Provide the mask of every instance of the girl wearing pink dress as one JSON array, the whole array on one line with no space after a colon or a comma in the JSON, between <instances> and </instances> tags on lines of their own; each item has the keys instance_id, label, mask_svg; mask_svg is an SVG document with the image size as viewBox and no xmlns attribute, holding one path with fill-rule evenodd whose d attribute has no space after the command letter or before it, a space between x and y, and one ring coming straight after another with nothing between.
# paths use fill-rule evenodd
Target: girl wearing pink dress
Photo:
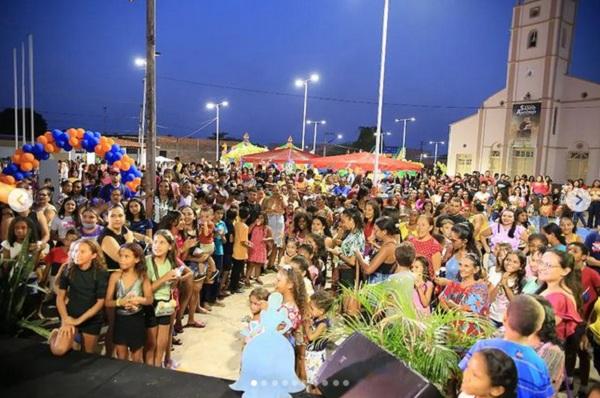
<instances>
[{"instance_id":1,"label":"girl wearing pink dress","mask_svg":"<svg viewBox=\"0 0 600 398\"><path fill-rule=\"evenodd\" d=\"M253 279L258 283L262 285L262 282L259 278L262 268L266 265L268 257L268 250L270 242L272 242L273 238L271 229L268 225L268 217L265 212L261 212L254 223L250 225L249 232L251 245L249 249L248 258L248 265L246 271L246 277L245 282L246 286L250 286L250 280Z\"/></svg>"}]
</instances>

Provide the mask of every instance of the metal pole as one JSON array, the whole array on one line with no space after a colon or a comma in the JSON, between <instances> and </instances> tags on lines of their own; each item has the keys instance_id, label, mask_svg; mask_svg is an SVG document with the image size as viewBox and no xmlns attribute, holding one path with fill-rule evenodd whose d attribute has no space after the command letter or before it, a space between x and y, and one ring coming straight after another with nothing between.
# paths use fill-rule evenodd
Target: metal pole
<instances>
[{"instance_id":1,"label":"metal pole","mask_svg":"<svg viewBox=\"0 0 600 398\"><path fill-rule=\"evenodd\" d=\"M14 87L14 116L15 138L15 151L18 147L19 136L18 115L18 83L17 60L17 49L13 47L13 65Z\"/></svg>"},{"instance_id":2,"label":"metal pole","mask_svg":"<svg viewBox=\"0 0 600 398\"><path fill-rule=\"evenodd\" d=\"M146 105L147 91L146 76L144 76L143 81L143 87L144 91L143 93L142 116L141 128L140 141L140 155L141 159L140 161L140 165L146 163L146 156L145 139L146 117Z\"/></svg>"},{"instance_id":3,"label":"metal pole","mask_svg":"<svg viewBox=\"0 0 600 398\"><path fill-rule=\"evenodd\" d=\"M406 159L406 136L407 120L405 119L402 121L404 122L403 129L403 137L402 146L404 159Z\"/></svg>"},{"instance_id":4,"label":"metal pole","mask_svg":"<svg viewBox=\"0 0 600 398\"><path fill-rule=\"evenodd\" d=\"M21 53L21 96L22 94L21 102L22 110L21 108L22 120L22 141L24 145L26 142L26 122L25 99L25 47L24 42L22 42Z\"/></svg>"},{"instance_id":5,"label":"metal pole","mask_svg":"<svg viewBox=\"0 0 600 398\"><path fill-rule=\"evenodd\" d=\"M379 165L379 150L381 138L381 127L382 121L383 99L385 71L386 50L387 44L387 32L388 20L389 0L384 0L384 13L383 18L382 41L380 68L379 91L378 105L376 139L375 148L376 146L375 162L373 176L373 182L375 185L378 181Z\"/></svg>"},{"instance_id":6,"label":"metal pole","mask_svg":"<svg viewBox=\"0 0 600 398\"><path fill-rule=\"evenodd\" d=\"M146 122L148 139L146 143L147 147L146 168L145 172L146 182L146 193L156 193L156 147L157 143L156 132L156 82L155 59L156 55L155 8L156 4L155 0L147 0L146 27L146 118ZM152 199L152 195L147 195L150 202Z\"/></svg>"},{"instance_id":7,"label":"metal pole","mask_svg":"<svg viewBox=\"0 0 600 398\"><path fill-rule=\"evenodd\" d=\"M30 94L30 102L31 106L30 110L31 126L31 144L34 144L35 139L34 126L34 86L33 63L33 36L31 33L29 36L29 72Z\"/></svg>"},{"instance_id":8,"label":"metal pole","mask_svg":"<svg viewBox=\"0 0 600 398\"><path fill-rule=\"evenodd\" d=\"M301 143L302 145L301 147L304 152L305 144L305 130L306 126L307 106L308 82L308 80L304 80L304 103L303 114L302 135Z\"/></svg>"},{"instance_id":9,"label":"metal pole","mask_svg":"<svg viewBox=\"0 0 600 398\"><path fill-rule=\"evenodd\" d=\"M438 149L438 144L436 141L435 145L434 154L434 168L437 163Z\"/></svg>"},{"instance_id":10,"label":"metal pole","mask_svg":"<svg viewBox=\"0 0 600 398\"><path fill-rule=\"evenodd\" d=\"M313 147L312 152L314 155L316 151L316 147L317 131L317 127L319 123L320 122L315 122L314 125L313 143Z\"/></svg>"},{"instance_id":11,"label":"metal pole","mask_svg":"<svg viewBox=\"0 0 600 398\"><path fill-rule=\"evenodd\" d=\"M220 117L220 104L216 104L216 138L215 159L215 167L218 167L219 155L219 137Z\"/></svg>"}]
</instances>

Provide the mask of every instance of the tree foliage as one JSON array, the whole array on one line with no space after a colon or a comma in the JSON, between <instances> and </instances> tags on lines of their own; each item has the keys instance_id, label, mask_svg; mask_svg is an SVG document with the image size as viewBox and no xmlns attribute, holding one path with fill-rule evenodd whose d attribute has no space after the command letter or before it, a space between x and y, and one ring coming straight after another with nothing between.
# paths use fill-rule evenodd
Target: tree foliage
<instances>
[{"instance_id":1,"label":"tree foliage","mask_svg":"<svg viewBox=\"0 0 600 398\"><path fill-rule=\"evenodd\" d=\"M6 133L4 134L14 133L15 126L14 121L14 108L6 108L0 112L0 133ZM40 113L34 111L34 119L35 137L41 135L49 129L46 121ZM25 109L26 116L25 121L26 136L28 140L30 137L31 122L30 117L30 107ZM19 109L17 120L20 137L23 133L22 111Z\"/></svg>"},{"instance_id":2,"label":"tree foliage","mask_svg":"<svg viewBox=\"0 0 600 398\"><path fill-rule=\"evenodd\" d=\"M371 127L361 126L359 129L359 134L358 138L352 145L352 147L366 151L371 151L375 145L376 137L375 138L376 127L372 126Z\"/></svg>"}]
</instances>

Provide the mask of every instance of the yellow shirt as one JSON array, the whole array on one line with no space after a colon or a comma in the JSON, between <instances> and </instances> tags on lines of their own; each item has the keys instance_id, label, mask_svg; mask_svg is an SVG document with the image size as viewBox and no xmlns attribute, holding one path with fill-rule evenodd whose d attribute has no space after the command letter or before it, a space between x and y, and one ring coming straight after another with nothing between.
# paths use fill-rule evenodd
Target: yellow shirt
<instances>
[{"instance_id":1,"label":"yellow shirt","mask_svg":"<svg viewBox=\"0 0 600 398\"><path fill-rule=\"evenodd\" d=\"M234 225L234 237L233 252L232 257L237 260L246 260L248 257L248 249L242 242L248 242L248 233L249 227L242 221L237 221Z\"/></svg>"}]
</instances>

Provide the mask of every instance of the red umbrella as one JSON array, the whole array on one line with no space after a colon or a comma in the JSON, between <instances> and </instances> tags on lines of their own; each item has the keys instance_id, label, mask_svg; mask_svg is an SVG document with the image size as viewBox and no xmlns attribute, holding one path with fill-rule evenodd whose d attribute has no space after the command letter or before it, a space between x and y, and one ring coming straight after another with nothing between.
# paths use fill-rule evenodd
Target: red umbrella
<instances>
[{"instance_id":1,"label":"red umbrella","mask_svg":"<svg viewBox=\"0 0 600 398\"><path fill-rule=\"evenodd\" d=\"M276 163L281 164L289 162L292 162L296 164L312 164L315 159L319 159L320 157L316 155L296 149L292 147L285 148L275 149L265 152L248 155L242 157L242 162L257 163Z\"/></svg>"},{"instance_id":2,"label":"red umbrella","mask_svg":"<svg viewBox=\"0 0 600 398\"><path fill-rule=\"evenodd\" d=\"M375 160L375 154L368 152L361 152L357 153L323 157L317 159L313 162L313 166L317 168L326 168L335 170L345 168L349 168L353 169L357 167L365 171L373 171ZM379 155L379 167L381 171L421 171L422 165L418 163L411 162L393 159L388 157Z\"/></svg>"}]
</instances>

